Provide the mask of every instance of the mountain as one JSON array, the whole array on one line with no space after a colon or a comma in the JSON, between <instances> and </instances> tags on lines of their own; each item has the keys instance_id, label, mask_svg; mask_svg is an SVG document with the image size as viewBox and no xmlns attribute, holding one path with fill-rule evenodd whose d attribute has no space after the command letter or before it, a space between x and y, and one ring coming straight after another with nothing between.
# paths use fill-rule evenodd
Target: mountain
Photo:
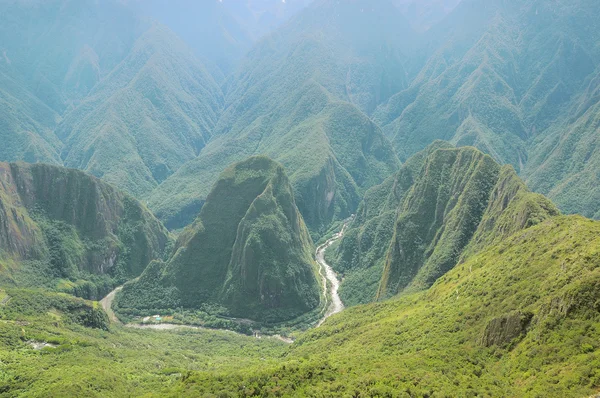
<instances>
[{"instance_id":1,"label":"mountain","mask_svg":"<svg viewBox=\"0 0 600 398\"><path fill-rule=\"evenodd\" d=\"M464 258L517 232L559 214L554 205L541 195L531 193L510 166L501 167L488 156L472 148L449 149L447 143L437 142L409 160L398 173L379 186L368 191L355 220L350 226L334 257L334 267L345 275L340 294L348 304L363 303L392 296L400 292L427 288Z\"/></svg>"},{"instance_id":2,"label":"mountain","mask_svg":"<svg viewBox=\"0 0 600 398\"><path fill-rule=\"evenodd\" d=\"M443 21L425 33L420 51L426 62L408 88L395 95L375 112L375 119L392 141L402 161L437 139L445 139L457 145L473 145L494 157L499 163L510 163L524 176L534 189L549 196L566 212L579 211L591 216L598 212L591 193L585 205L577 205L573 197L593 184L593 164L586 156L576 157L569 167L562 167L582 135L590 137L594 134L594 80L597 74L600 57L598 50L597 20L592 17L599 13L598 2L536 1L514 2L469 0L461 2Z\"/></svg>"},{"instance_id":3,"label":"mountain","mask_svg":"<svg viewBox=\"0 0 600 398\"><path fill-rule=\"evenodd\" d=\"M337 272L345 276L340 289L340 297L346 305L354 305L374 301L383 272L384 263L394 232L394 224L403 202L420 173L427 158L438 149L454 147L445 141L436 141L424 150L413 156L403 164L400 170L380 184L367 191L357 211L355 219L348 227L343 239L337 247L332 247L328 255L328 259Z\"/></svg>"},{"instance_id":4,"label":"mountain","mask_svg":"<svg viewBox=\"0 0 600 398\"><path fill-rule=\"evenodd\" d=\"M0 149L0 159L8 161L22 160L34 163L40 161L51 163L60 163L60 149L63 143L54 135L54 130L60 120L60 116L12 78L3 72L0 67L0 139L3 143Z\"/></svg>"},{"instance_id":5,"label":"mountain","mask_svg":"<svg viewBox=\"0 0 600 398\"><path fill-rule=\"evenodd\" d=\"M534 190L545 193L551 198L567 213L577 213L596 218L600 218L600 191L598 187L598 170L600 170L600 160L597 153L600 115L600 107L598 85L600 81L600 74L596 73L586 82L587 87L569 109L569 117L563 122L549 128L549 133L540 138L535 146L531 149L528 166L524 172L525 177L528 183Z\"/></svg>"},{"instance_id":6,"label":"mountain","mask_svg":"<svg viewBox=\"0 0 600 398\"><path fill-rule=\"evenodd\" d=\"M395 0L394 4L399 7L406 19L411 22L411 26L417 31L422 32L428 30L442 21L446 15L450 12L459 4L461 0Z\"/></svg>"},{"instance_id":7,"label":"mountain","mask_svg":"<svg viewBox=\"0 0 600 398\"><path fill-rule=\"evenodd\" d=\"M402 48L410 39L411 29L404 25L400 12L386 0L374 5L367 1L345 2L321 0L306 8L280 29L260 42L246 58L227 84L225 109L215 128L213 138L196 159L189 162L153 192L148 204L169 228L179 228L188 224L200 208L219 172L229 164L253 155L264 154L282 163L289 174L300 209L312 233L325 232L332 220L347 217L354 211L365 189L378 183L397 170L398 162L389 144L378 127L367 116L376 106L406 84ZM372 42L383 43L374 48ZM364 28L357 34L356 26Z\"/></svg>"},{"instance_id":8,"label":"mountain","mask_svg":"<svg viewBox=\"0 0 600 398\"><path fill-rule=\"evenodd\" d=\"M599 382L596 370L598 363L597 342L598 336L598 242L600 223L577 216L559 216L517 233L486 249L450 271L427 291L404 295L389 301L351 308L333 317L323 325L304 334L291 346L284 362L268 368L245 369L234 374L194 372L170 391L175 395L186 396L235 393L241 390L256 396L276 391L282 395L326 396L364 393L376 396L403 394L417 396L466 396L470 395L587 397L596 394Z\"/></svg>"},{"instance_id":9,"label":"mountain","mask_svg":"<svg viewBox=\"0 0 600 398\"><path fill-rule=\"evenodd\" d=\"M257 41L284 23L297 12L308 4L310 0L290 0L283 2L279 0L261 0L247 1L227 0L223 1L213 0L202 1L184 0L169 1L165 0L132 0L128 2L142 15L148 16L168 26L192 48L197 56L208 66L215 79L220 83L232 72L243 57Z\"/></svg>"},{"instance_id":10,"label":"mountain","mask_svg":"<svg viewBox=\"0 0 600 398\"><path fill-rule=\"evenodd\" d=\"M317 266L313 259L313 244L296 205L292 188L282 166L266 157L252 157L229 168L223 172L215 184L195 222L183 231L177 241L173 256L165 263L153 262L138 280L128 283L117 297L117 310L126 315L147 315L150 311L184 309L199 309L216 304L225 307L228 315L269 323L291 319L316 308L320 302L320 285Z\"/></svg>"},{"instance_id":11,"label":"mountain","mask_svg":"<svg viewBox=\"0 0 600 398\"><path fill-rule=\"evenodd\" d=\"M65 111L75 105L88 94L97 82L119 63L129 49L139 28L132 15L117 2L58 0L42 1L8 0L0 3L0 75L0 139L4 144L0 149L0 161L13 161L44 162L63 164L60 155L63 144L54 133Z\"/></svg>"},{"instance_id":12,"label":"mountain","mask_svg":"<svg viewBox=\"0 0 600 398\"><path fill-rule=\"evenodd\" d=\"M88 298L98 299L111 290L116 284L140 275L150 261L162 256L170 239L168 232L148 210L134 199L103 182L82 172L44 164L0 163L0 278L4 284L26 287L41 287L68 292Z\"/></svg>"},{"instance_id":13,"label":"mountain","mask_svg":"<svg viewBox=\"0 0 600 398\"><path fill-rule=\"evenodd\" d=\"M87 171L139 197L143 197L175 171L187 160L193 159L208 141L222 107L221 91L212 78L184 43L168 29L160 25L154 25L135 42L130 54L106 78L102 80L79 106L65 116L55 133L65 142L62 154L65 165Z\"/></svg>"},{"instance_id":14,"label":"mountain","mask_svg":"<svg viewBox=\"0 0 600 398\"><path fill-rule=\"evenodd\" d=\"M3 55L3 66L31 92L49 107L61 115L70 107L76 104L89 93L95 85L125 58L139 33L145 29L143 24L121 1L69 0L7 0L0 3L0 51Z\"/></svg>"},{"instance_id":15,"label":"mountain","mask_svg":"<svg viewBox=\"0 0 600 398\"><path fill-rule=\"evenodd\" d=\"M220 88L190 48L167 27L147 19L128 3L114 0L104 2L63 0L39 1L10 0L0 4L0 54L0 100L5 105L2 109L3 120L0 133L8 145L0 150L0 160L8 161L51 162L87 171L140 198L152 190L185 162L195 157L209 139L223 106L223 96ZM19 34L18 27L29 27L24 35Z\"/></svg>"}]
</instances>

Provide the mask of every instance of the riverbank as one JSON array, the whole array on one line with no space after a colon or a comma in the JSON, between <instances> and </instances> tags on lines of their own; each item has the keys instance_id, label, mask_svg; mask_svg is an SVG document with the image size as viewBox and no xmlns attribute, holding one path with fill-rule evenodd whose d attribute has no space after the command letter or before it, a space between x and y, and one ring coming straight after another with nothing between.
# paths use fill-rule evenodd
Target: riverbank
<instances>
[{"instance_id":1,"label":"riverbank","mask_svg":"<svg viewBox=\"0 0 600 398\"><path fill-rule=\"evenodd\" d=\"M344 305L340 298L338 293L340 282L331 266L325 260L325 253L328 248L343 237L346 229L351 219L343 224L342 229L323 244L318 247L315 254L315 259L319 266L319 273L323 281L323 294L326 301L324 314L321 319L317 322L316 327L321 326L325 321L329 317L340 312L344 309ZM214 329L191 325L164 323L151 323L147 324L137 323L129 323L123 326L130 328L158 330L164 331L185 329L198 330L214 330ZM100 302L104 310L113 324L122 324L111 308L117 293L122 290L123 286L119 286L111 292L104 298ZM272 335L265 335L255 332L253 337L260 338L275 338L288 343L293 343L292 339L276 334ZM233 333L240 334L234 331L229 331Z\"/></svg>"}]
</instances>

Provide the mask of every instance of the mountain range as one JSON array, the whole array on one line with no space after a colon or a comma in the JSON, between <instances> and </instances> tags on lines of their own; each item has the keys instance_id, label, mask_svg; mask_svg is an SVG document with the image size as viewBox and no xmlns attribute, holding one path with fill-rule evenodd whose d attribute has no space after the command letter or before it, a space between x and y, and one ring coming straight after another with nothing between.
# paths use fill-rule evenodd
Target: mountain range
<instances>
[{"instance_id":1,"label":"mountain range","mask_svg":"<svg viewBox=\"0 0 600 398\"><path fill-rule=\"evenodd\" d=\"M600 393L599 221L600 207L598 139L600 114L600 3L593 0L0 0L0 396L405 396L409 397L482 396L581 397Z\"/></svg>"}]
</instances>

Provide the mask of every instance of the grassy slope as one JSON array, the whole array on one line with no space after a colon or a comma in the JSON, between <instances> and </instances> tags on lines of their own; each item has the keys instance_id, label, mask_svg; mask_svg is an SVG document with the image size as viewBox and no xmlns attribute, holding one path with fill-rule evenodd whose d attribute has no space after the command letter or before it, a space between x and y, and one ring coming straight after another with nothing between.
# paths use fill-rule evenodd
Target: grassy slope
<instances>
[{"instance_id":1,"label":"grassy slope","mask_svg":"<svg viewBox=\"0 0 600 398\"><path fill-rule=\"evenodd\" d=\"M274 364L283 351L285 344L275 339L258 339L240 336L230 332L206 331L145 331L111 326L109 330L102 330L106 323L89 323L86 314L91 314L97 304L49 293L11 289L0 292L0 300L5 297L11 300L0 306L0 396L5 397L20 395L73 397L138 396L155 393L176 384L181 377L191 371L214 372L218 369L223 371L232 372L254 364ZM28 340L44 341L59 345L57 349L47 348L37 352L27 344Z\"/></svg>"},{"instance_id":2,"label":"grassy slope","mask_svg":"<svg viewBox=\"0 0 600 398\"><path fill-rule=\"evenodd\" d=\"M224 396L262 394L362 396L507 396L542 397L549 396L578 397L590 395L600 389L598 345L600 334L597 295L600 262L598 251L600 224L580 217L573 216L554 218L511 237L471 258L445 275L428 291L398 297L387 302L352 308L332 318L321 327L305 334L292 347L284 363L270 369L249 369L240 374L216 379L205 373L191 375L171 395L212 393ZM531 320L527 327L510 340L488 347L483 344L485 332L495 319L506 318L519 313Z\"/></svg>"},{"instance_id":3,"label":"grassy slope","mask_svg":"<svg viewBox=\"0 0 600 398\"><path fill-rule=\"evenodd\" d=\"M427 291L400 296L389 301L351 308L331 318L322 326L306 333L287 350L275 341L244 338L225 332L192 332L162 333L114 328L108 332L87 329L67 320L61 311L40 308L30 291L25 295L9 291L14 297L5 307L0 307L0 328L2 393L8 396L25 391L33 396L59 392L64 396L125 396L129 394L156 396L268 396L285 395L308 396L422 396L437 397L473 396L574 397L589 396L600 389L598 342L600 335L597 297L600 263L600 223L575 216L559 216L511 236L471 257L444 276ZM22 339L44 340L62 344L60 349L36 352L26 347ZM515 316L526 320L524 329L503 328L497 320L511 319ZM494 344L489 345L489 335L497 336Z\"/></svg>"},{"instance_id":4,"label":"grassy slope","mask_svg":"<svg viewBox=\"0 0 600 398\"><path fill-rule=\"evenodd\" d=\"M265 157L253 157L229 168L221 174L196 221L182 232L177 242L173 257L165 264L153 263L138 280L126 285L115 301L119 312L125 315L146 315L150 312L173 310L180 308L200 310L215 305L225 306L229 315L268 323L293 318L318 306L320 300L316 266L312 258L313 246L303 221L296 207L291 187L281 165Z\"/></svg>"}]
</instances>

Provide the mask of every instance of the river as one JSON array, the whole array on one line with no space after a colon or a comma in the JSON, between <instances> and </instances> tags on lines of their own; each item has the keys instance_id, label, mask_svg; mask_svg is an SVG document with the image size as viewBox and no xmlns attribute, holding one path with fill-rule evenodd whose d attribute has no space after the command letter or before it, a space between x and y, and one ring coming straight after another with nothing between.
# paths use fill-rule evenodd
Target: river
<instances>
[{"instance_id":1,"label":"river","mask_svg":"<svg viewBox=\"0 0 600 398\"><path fill-rule=\"evenodd\" d=\"M332 268L325 260L325 253L328 248L343 237L345 231L350 221L346 221L339 232L322 245L317 248L315 256L316 260L320 267L319 272L323 280L323 293L326 300L327 310L316 326L321 326L326 319L335 314L340 312L344 309L344 305L339 296L338 292L340 283L335 272ZM125 325L126 327L142 329L167 330L187 329L202 330L212 330L194 326L169 324L165 323L159 324L137 324L133 323ZM112 310L112 304L117 293L122 290L123 286L119 286L111 292L104 298L100 302L112 323L120 323L118 319ZM288 343L294 342L292 340L279 336L272 336ZM328 287L332 290L328 293ZM256 337L262 337L257 335Z\"/></svg>"}]
</instances>

